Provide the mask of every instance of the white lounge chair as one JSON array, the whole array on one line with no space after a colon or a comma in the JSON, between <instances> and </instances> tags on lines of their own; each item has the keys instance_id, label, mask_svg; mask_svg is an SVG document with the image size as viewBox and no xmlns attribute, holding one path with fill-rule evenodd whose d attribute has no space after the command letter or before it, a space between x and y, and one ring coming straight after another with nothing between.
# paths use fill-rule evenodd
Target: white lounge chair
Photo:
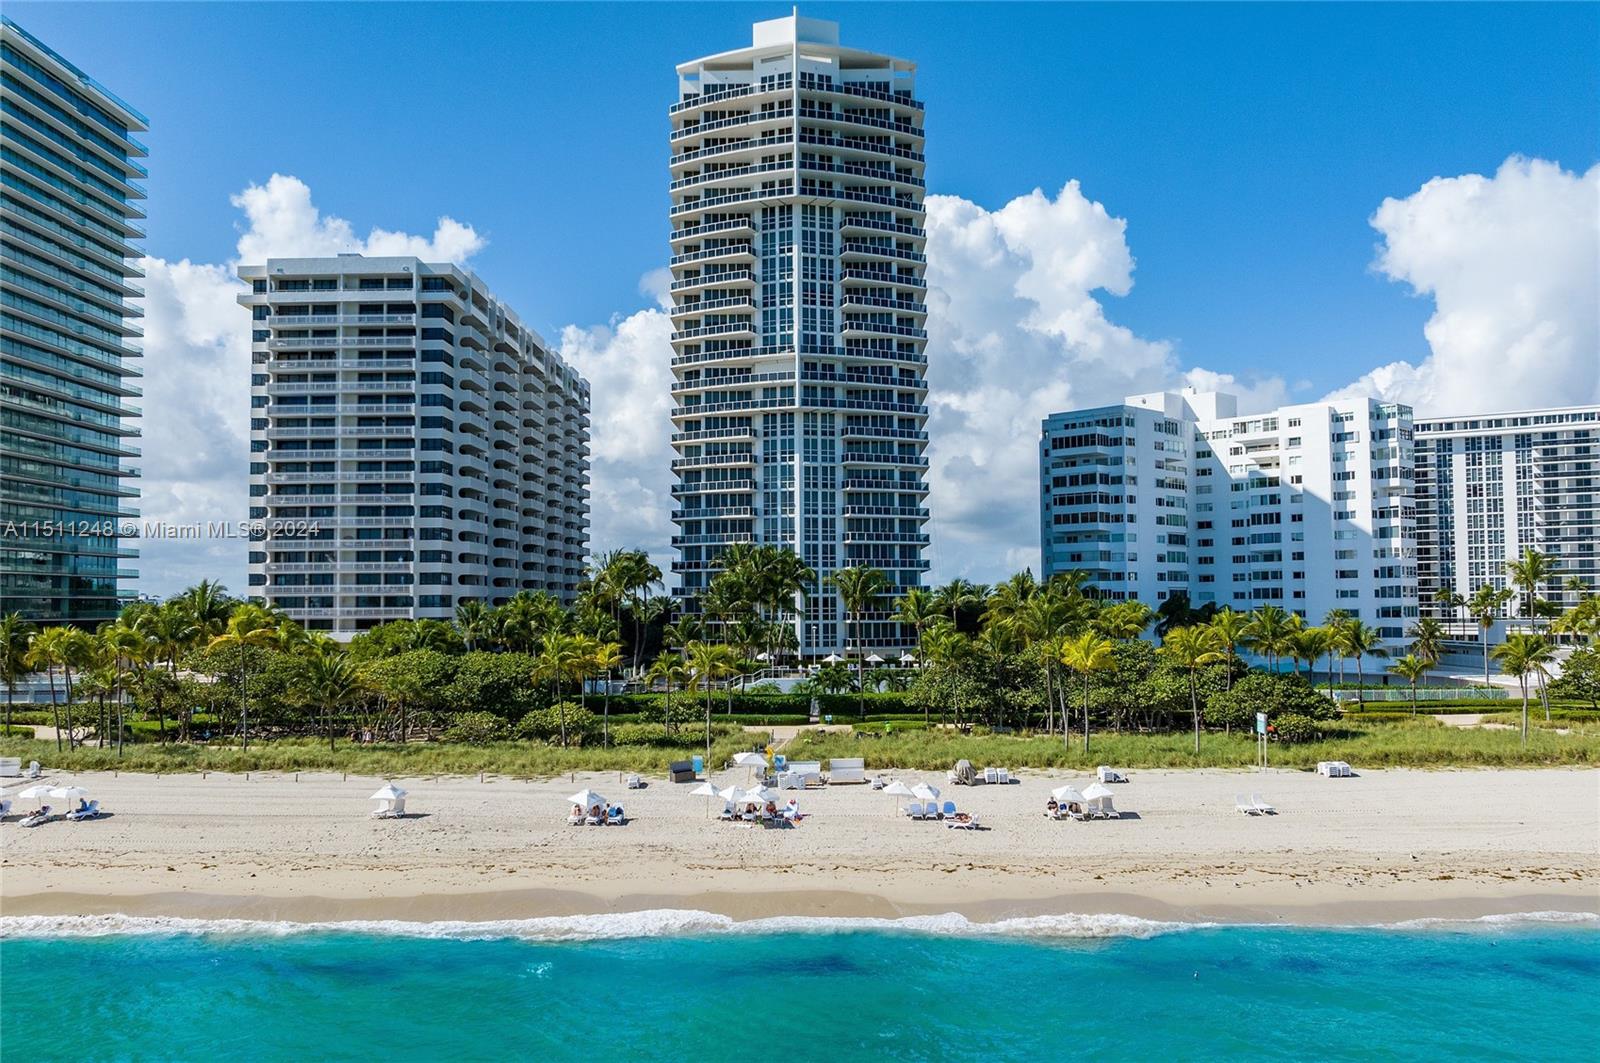
<instances>
[{"instance_id":1,"label":"white lounge chair","mask_svg":"<svg viewBox=\"0 0 1600 1063\"><path fill-rule=\"evenodd\" d=\"M20 825L26 827L35 827L48 822L53 818L53 811L50 805L43 805L35 812L28 815L20 821Z\"/></svg>"},{"instance_id":2,"label":"white lounge chair","mask_svg":"<svg viewBox=\"0 0 1600 1063\"><path fill-rule=\"evenodd\" d=\"M1122 773L1108 766L1101 766L1097 767L1097 777L1098 781L1104 784L1111 783L1125 783L1128 781L1126 776Z\"/></svg>"},{"instance_id":3,"label":"white lounge chair","mask_svg":"<svg viewBox=\"0 0 1600 1063\"><path fill-rule=\"evenodd\" d=\"M38 761L30 761L29 767L24 773L24 778L32 780L40 778L42 773L41 767Z\"/></svg>"},{"instance_id":4,"label":"white lounge chair","mask_svg":"<svg viewBox=\"0 0 1600 1063\"><path fill-rule=\"evenodd\" d=\"M73 821L89 820L98 818L103 814L96 799L84 804L78 809L67 814L66 819Z\"/></svg>"},{"instance_id":5,"label":"white lounge chair","mask_svg":"<svg viewBox=\"0 0 1600 1063\"><path fill-rule=\"evenodd\" d=\"M946 817L944 821L946 826L952 829L963 829L974 830L979 829L980 823L977 816L969 813L955 813Z\"/></svg>"},{"instance_id":6,"label":"white lounge chair","mask_svg":"<svg viewBox=\"0 0 1600 1063\"><path fill-rule=\"evenodd\" d=\"M996 771L996 783L1003 785L1009 785L1012 780L1009 770L1004 768L998 768Z\"/></svg>"},{"instance_id":7,"label":"white lounge chair","mask_svg":"<svg viewBox=\"0 0 1600 1063\"><path fill-rule=\"evenodd\" d=\"M635 789L643 789L646 784L639 774L629 774L625 780L625 787L630 790Z\"/></svg>"},{"instance_id":8,"label":"white lounge chair","mask_svg":"<svg viewBox=\"0 0 1600 1063\"><path fill-rule=\"evenodd\" d=\"M718 816L719 820L728 821L733 821L736 817L735 810L731 804L727 804Z\"/></svg>"},{"instance_id":9,"label":"white lounge chair","mask_svg":"<svg viewBox=\"0 0 1600 1063\"><path fill-rule=\"evenodd\" d=\"M5 817L10 815L13 803L11 799L0 799L0 819L4 819Z\"/></svg>"},{"instance_id":10,"label":"white lounge chair","mask_svg":"<svg viewBox=\"0 0 1600 1063\"><path fill-rule=\"evenodd\" d=\"M1249 815L1261 815L1261 810L1255 804L1247 800L1243 794L1235 794L1235 801L1236 810Z\"/></svg>"},{"instance_id":11,"label":"white lounge chair","mask_svg":"<svg viewBox=\"0 0 1600 1063\"><path fill-rule=\"evenodd\" d=\"M983 780L986 785L991 785L998 784L999 779L998 770L993 767L986 767L983 771Z\"/></svg>"},{"instance_id":12,"label":"white lounge chair","mask_svg":"<svg viewBox=\"0 0 1600 1063\"><path fill-rule=\"evenodd\" d=\"M1259 794L1251 794L1251 801L1257 811L1262 814L1272 815L1276 815L1277 811L1275 807L1264 802Z\"/></svg>"}]
</instances>

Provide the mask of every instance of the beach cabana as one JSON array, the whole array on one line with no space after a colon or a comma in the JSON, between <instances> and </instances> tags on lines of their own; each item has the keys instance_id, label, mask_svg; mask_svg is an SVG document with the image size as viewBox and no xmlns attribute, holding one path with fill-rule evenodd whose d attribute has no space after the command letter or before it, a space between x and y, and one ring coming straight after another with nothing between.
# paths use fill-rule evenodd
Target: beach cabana
<instances>
[{"instance_id":1,"label":"beach cabana","mask_svg":"<svg viewBox=\"0 0 1600 1063\"><path fill-rule=\"evenodd\" d=\"M1054 817L1058 819L1064 815L1076 818L1081 818L1087 814L1088 805L1085 795L1074 787L1070 786L1061 786L1051 791L1051 796L1058 806Z\"/></svg>"},{"instance_id":2,"label":"beach cabana","mask_svg":"<svg viewBox=\"0 0 1600 1063\"><path fill-rule=\"evenodd\" d=\"M1113 803L1113 792L1101 783L1096 782L1090 785L1083 793L1090 814L1097 817L1112 818L1118 818L1119 814L1115 809Z\"/></svg>"},{"instance_id":3,"label":"beach cabana","mask_svg":"<svg viewBox=\"0 0 1600 1063\"><path fill-rule=\"evenodd\" d=\"M586 789L570 796L566 799L576 808L581 810L585 821L591 823L603 823L609 803L603 796L591 790Z\"/></svg>"},{"instance_id":4,"label":"beach cabana","mask_svg":"<svg viewBox=\"0 0 1600 1063\"><path fill-rule=\"evenodd\" d=\"M378 802L378 806L369 814L375 818L401 818L404 814L407 791L387 782L383 787L373 793L369 799Z\"/></svg>"}]
</instances>

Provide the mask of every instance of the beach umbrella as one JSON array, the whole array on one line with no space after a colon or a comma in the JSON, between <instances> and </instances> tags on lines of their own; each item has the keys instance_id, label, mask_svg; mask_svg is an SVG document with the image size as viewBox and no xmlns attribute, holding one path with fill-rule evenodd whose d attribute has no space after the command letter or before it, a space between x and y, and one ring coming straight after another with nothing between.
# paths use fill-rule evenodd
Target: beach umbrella
<instances>
[{"instance_id":1,"label":"beach umbrella","mask_svg":"<svg viewBox=\"0 0 1600 1063\"><path fill-rule=\"evenodd\" d=\"M932 800L937 799L940 795L940 789L927 783L919 783L912 787L911 792L912 796L924 800Z\"/></svg>"},{"instance_id":2,"label":"beach umbrella","mask_svg":"<svg viewBox=\"0 0 1600 1063\"><path fill-rule=\"evenodd\" d=\"M719 796L719 791L709 780L702 783L690 792L692 796L696 796L708 798ZM709 818L710 800L706 801L706 817Z\"/></svg>"},{"instance_id":3,"label":"beach umbrella","mask_svg":"<svg viewBox=\"0 0 1600 1063\"><path fill-rule=\"evenodd\" d=\"M770 801L775 802L783 796L775 789L758 785L748 788L740 793L738 800L742 802L755 802L763 805Z\"/></svg>"},{"instance_id":4,"label":"beach umbrella","mask_svg":"<svg viewBox=\"0 0 1600 1063\"><path fill-rule=\"evenodd\" d=\"M901 804L900 799L914 796L913 791L903 783L897 780L886 785L883 790L884 794L895 798L895 806L898 811Z\"/></svg>"},{"instance_id":5,"label":"beach umbrella","mask_svg":"<svg viewBox=\"0 0 1600 1063\"><path fill-rule=\"evenodd\" d=\"M51 795L52 786L44 784L27 787L17 794L17 798L42 801Z\"/></svg>"},{"instance_id":6,"label":"beach umbrella","mask_svg":"<svg viewBox=\"0 0 1600 1063\"><path fill-rule=\"evenodd\" d=\"M835 654L831 653L823 659L825 663L832 664L836 664L841 662L843 658Z\"/></svg>"},{"instance_id":7,"label":"beach umbrella","mask_svg":"<svg viewBox=\"0 0 1600 1063\"><path fill-rule=\"evenodd\" d=\"M902 664L913 664L916 660L915 656L908 651L903 653L899 658L899 662Z\"/></svg>"},{"instance_id":8,"label":"beach umbrella","mask_svg":"<svg viewBox=\"0 0 1600 1063\"><path fill-rule=\"evenodd\" d=\"M1113 791L1096 781L1084 790L1084 796L1088 803L1101 811L1111 811Z\"/></svg>"},{"instance_id":9,"label":"beach umbrella","mask_svg":"<svg viewBox=\"0 0 1600 1063\"><path fill-rule=\"evenodd\" d=\"M50 797L68 802L67 807L70 812L74 807L73 802L87 798L89 792L83 787L71 785L55 787L48 791Z\"/></svg>"},{"instance_id":10,"label":"beach umbrella","mask_svg":"<svg viewBox=\"0 0 1600 1063\"><path fill-rule=\"evenodd\" d=\"M392 784L386 784L371 795L370 800L391 801L407 796L407 791Z\"/></svg>"},{"instance_id":11,"label":"beach umbrella","mask_svg":"<svg viewBox=\"0 0 1600 1063\"><path fill-rule=\"evenodd\" d=\"M608 807L608 803L604 797L591 790L585 789L567 798L568 802L581 808L586 812L597 804L603 808Z\"/></svg>"},{"instance_id":12,"label":"beach umbrella","mask_svg":"<svg viewBox=\"0 0 1600 1063\"><path fill-rule=\"evenodd\" d=\"M1062 786L1051 791L1051 796L1060 804L1075 803L1081 805L1086 803L1085 795L1072 786Z\"/></svg>"},{"instance_id":13,"label":"beach umbrella","mask_svg":"<svg viewBox=\"0 0 1600 1063\"><path fill-rule=\"evenodd\" d=\"M886 659L875 653L866 657L865 659L868 663L877 664L883 664Z\"/></svg>"}]
</instances>

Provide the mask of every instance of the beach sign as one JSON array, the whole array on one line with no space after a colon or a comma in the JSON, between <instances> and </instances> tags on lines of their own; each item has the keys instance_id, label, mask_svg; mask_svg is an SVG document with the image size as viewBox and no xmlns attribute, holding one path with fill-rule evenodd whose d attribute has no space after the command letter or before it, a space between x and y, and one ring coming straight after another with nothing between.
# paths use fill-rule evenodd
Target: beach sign
<instances>
[{"instance_id":1,"label":"beach sign","mask_svg":"<svg viewBox=\"0 0 1600 1063\"><path fill-rule=\"evenodd\" d=\"M1259 711L1256 715L1256 730L1257 734L1263 735L1267 733L1267 714Z\"/></svg>"}]
</instances>

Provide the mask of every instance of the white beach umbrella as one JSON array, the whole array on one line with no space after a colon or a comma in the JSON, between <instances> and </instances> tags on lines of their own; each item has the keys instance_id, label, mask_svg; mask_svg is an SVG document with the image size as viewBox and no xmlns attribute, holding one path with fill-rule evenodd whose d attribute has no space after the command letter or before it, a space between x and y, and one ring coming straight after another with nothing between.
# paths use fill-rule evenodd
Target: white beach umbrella
<instances>
[{"instance_id":1,"label":"white beach umbrella","mask_svg":"<svg viewBox=\"0 0 1600 1063\"><path fill-rule=\"evenodd\" d=\"M903 653L899 658L899 662L903 664L913 664L916 660L915 656L908 651Z\"/></svg>"},{"instance_id":2,"label":"white beach umbrella","mask_svg":"<svg viewBox=\"0 0 1600 1063\"><path fill-rule=\"evenodd\" d=\"M735 754L732 762L737 766L752 768L760 767L764 769L767 765L765 756L760 753L748 751Z\"/></svg>"},{"instance_id":3,"label":"white beach umbrella","mask_svg":"<svg viewBox=\"0 0 1600 1063\"><path fill-rule=\"evenodd\" d=\"M914 797L924 800L930 800L937 799L940 795L940 789L930 784L924 782L919 783L912 787L911 792Z\"/></svg>"},{"instance_id":4,"label":"white beach umbrella","mask_svg":"<svg viewBox=\"0 0 1600 1063\"><path fill-rule=\"evenodd\" d=\"M407 796L407 791L392 784L386 784L381 788L373 793L369 799L383 801L392 801Z\"/></svg>"},{"instance_id":5,"label":"white beach umbrella","mask_svg":"<svg viewBox=\"0 0 1600 1063\"><path fill-rule=\"evenodd\" d=\"M705 806L706 813L706 817L709 818L710 798L720 796L718 790L715 785L708 780L702 783L690 792L691 796L704 797L708 799Z\"/></svg>"},{"instance_id":6,"label":"white beach umbrella","mask_svg":"<svg viewBox=\"0 0 1600 1063\"><path fill-rule=\"evenodd\" d=\"M1096 781L1084 790L1083 795L1087 800L1097 800L1102 798L1114 796L1114 792L1104 785Z\"/></svg>"},{"instance_id":7,"label":"white beach umbrella","mask_svg":"<svg viewBox=\"0 0 1600 1063\"><path fill-rule=\"evenodd\" d=\"M865 659L868 663L879 664L883 664L886 659L875 653L866 657Z\"/></svg>"},{"instance_id":8,"label":"white beach umbrella","mask_svg":"<svg viewBox=\"0 0 1600 1063\"><path fill-rule=\"evenodd\" d=\"M771 660L771 655L765 651L757 655L756 659L765 662Z\"/></svg>"},{"instance_id":9,"label":"white beach umbrella","mask_svg":"<svg viewBox=\"0 0 1600 1063\"><path fill-rule=\"evenodd\" d=\"M1051 791L1051 796L1060 804L1066 804L1075 803L1081 805L1086 803L1086 797L1073 786L1062 786Z\"/></svg>"},{"instance_id":10,"label":"white beach umbrella","mask_svg":"<svg viewBox=\"0 0 1600 1063\"><path fill-rule=\"evenodd\" d=\"M763 805L770 801L775 802L783 796L775 789L758 785L749 788L741 792L738 798L739 802L754 802Z\"/></svg>"},{"instance_id":11,"label":"white beach umbrella","mask_svg":"<svg viewBox=\"0 0 1600 1063\"><path fill-rule=\"evenodd\" d=\"M566 798L568 802L587 811L596 805L607 807L608 803L604 797L591 790L586 789Z\"/></svg>"},{"instance_id":12,"label":"white beach umbrella","mask_svg":"<svg viewBox=\"0 0 1600 1063\"><path fill-rule=\"evenodd\" d=\"M73 802L87 799L89 791L82 787L73 785L54 787L48 791L50 798L66 801L69 811L73 808Z\"/></svg>"},{"instance_id":13,"label":"white beach umbrella","mask_svg":"<svg viewBox=\"0 0 1600 1063\"><path fill-rule=\"evenodd\" d=\"M830 664L836 664L841 662L843 658L835 654L831 653L824 658L823 657L824 662Z\"/></svg>"},{"instance_id":14,"label":"white beach umbrella","mask_svg":"<svg viewBox=\"0 0 1600 1063\"><path fill-rule=\"evenodd\" d=\"M895 799L895 806L897 811L901 805L901 799L914 796L913 790L896 779L883 788L883 793Z\"/></svg>"},{"instance_id":15,"label":"white beach umbrella","mask_svg":"<svg viewBox=\"0 0 1600 1063\"><path fill-rule=\"evenodd\" d=\"M50 796L52 787L45 784L38 784L24 789L17 794L17 798L41 801Z\"/></svg>"}]
</instances>

